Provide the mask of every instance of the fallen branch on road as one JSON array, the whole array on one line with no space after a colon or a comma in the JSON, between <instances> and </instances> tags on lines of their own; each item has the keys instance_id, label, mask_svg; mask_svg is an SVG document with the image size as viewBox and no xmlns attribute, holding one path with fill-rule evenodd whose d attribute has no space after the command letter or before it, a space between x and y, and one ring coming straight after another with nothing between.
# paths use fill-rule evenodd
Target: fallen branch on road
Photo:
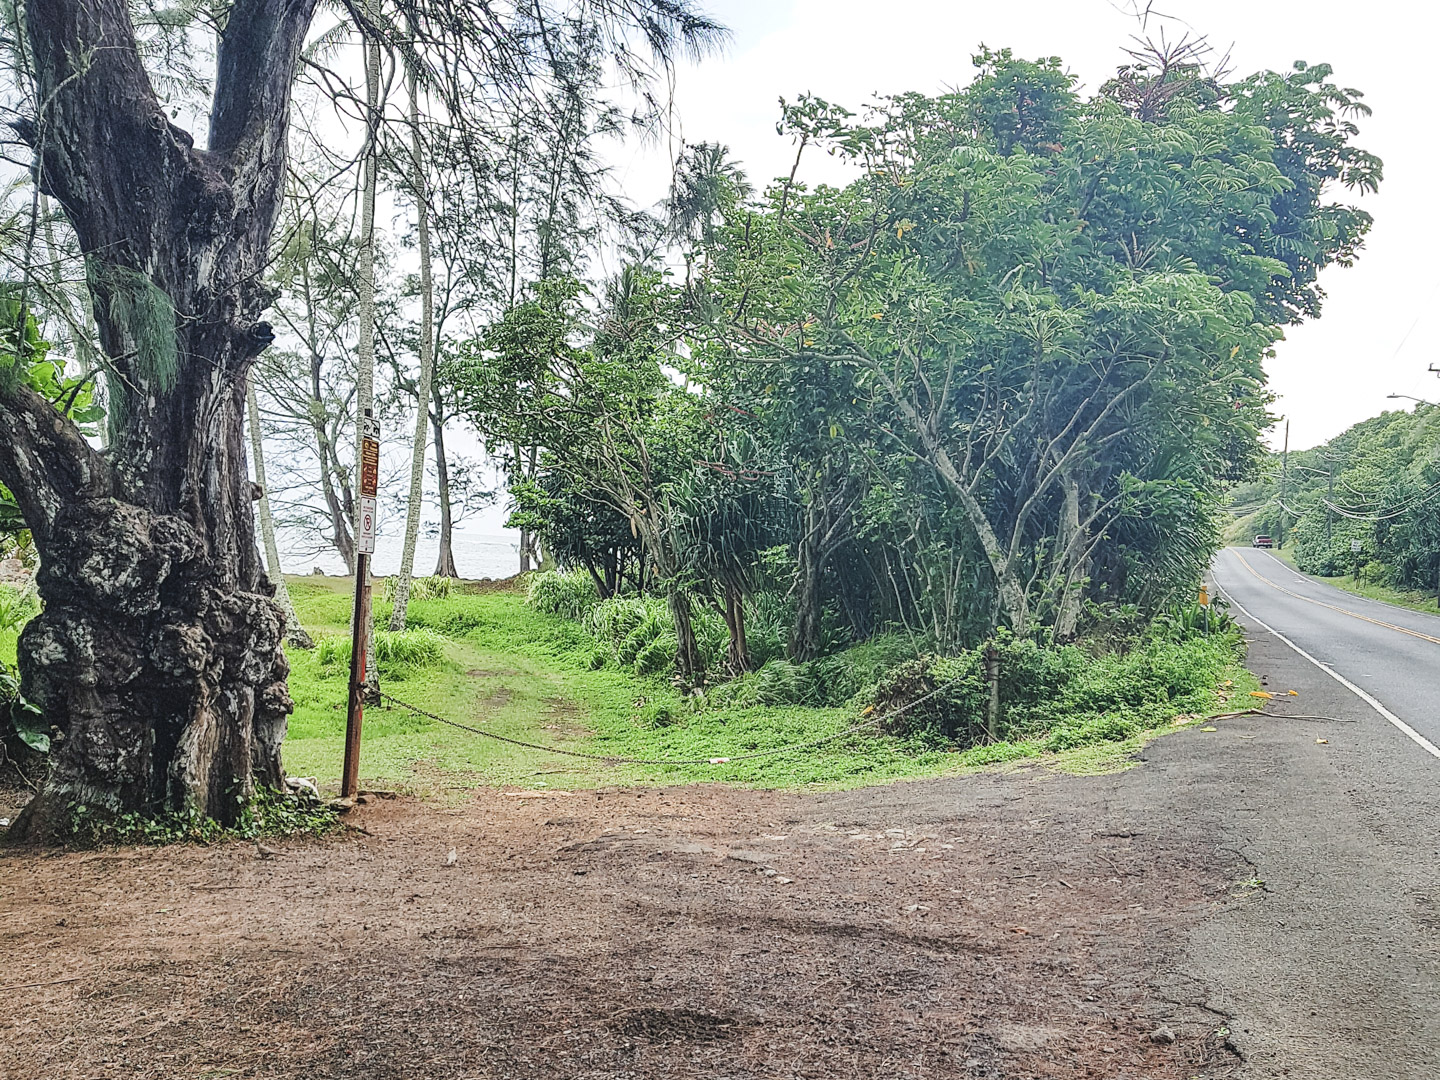
<instances>
[{"instance_id":1,"label":"fallen branch on road","mask_svg":"<svg viewBox=\"0 0 1440 1080\"><path fill-rule=\"evenodd\" d=\"M1289 714L1263 711L1258 709L1249 709L1229 713L1221 714L1205 718L1210 721L1230 719L1248 716L1261 716L1269 718L1299 720L1317 722L1356 723L1357 719L1301 714Z\"/></svg>"}]
</instances>

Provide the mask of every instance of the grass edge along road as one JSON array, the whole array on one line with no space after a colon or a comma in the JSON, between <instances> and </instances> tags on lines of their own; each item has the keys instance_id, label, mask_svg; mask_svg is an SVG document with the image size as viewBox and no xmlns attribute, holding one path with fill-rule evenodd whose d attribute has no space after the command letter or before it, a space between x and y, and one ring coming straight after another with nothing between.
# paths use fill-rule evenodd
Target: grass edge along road
<instances>
[{"instance_id":1,"label":"grass edge along road","mask_svg":"<svg viewBox=\"0 0 1440 1080\"><path fill-rule=\"evenodd\" d=\"M1359 582L1355 580L1354 575L1328 576L1309 574L1299 568L1291 548L1271 548L1270 552L1296 572L1360 597L1429 614L1440 614L1440 606L1434 593L1399 589L1380 583L1364 580L1364 568Z\"/></svg>"},{"instance_id":2,"label":"grass edge along road","mask_svg":"<svg viewBox=\"0 0 1440 1080\"><path fill-rule=\"evenodd\" d=\"M511 738L619 757L722 757L823 738L855 724L860 707L710 702L697 708L659 676L641 676L613 664L595 669L593 640L579 621L533 610L515 584L487 583L446 598L411 600L409 631L399 639L383 635L377 645L385 691L431 712ZM610 765L509 746L393 708L366 709L361 764L363 784L447 799L481 784L554 789L715 781L771 788L838 788L953 774L1025 761L1080 774L1127 768L1146 742L1212 714L1251 704L1252 677L1237 661L1227 664L1199 707L1190 699L1188 710L1142 709L1087 730L1056 752L1039 735L958 750L935 739L862 733L821 746L748 762L663 766ZM287 772L333 786L338 776L344 729L344 691L348 660L349 583L344 579L295 577L289 586L301 619L318 641L314 651L291 649L291 692L296 704L284 750ZM376 625L385 625L389 604L377 598Z\"/></svg>"}]
</instances>

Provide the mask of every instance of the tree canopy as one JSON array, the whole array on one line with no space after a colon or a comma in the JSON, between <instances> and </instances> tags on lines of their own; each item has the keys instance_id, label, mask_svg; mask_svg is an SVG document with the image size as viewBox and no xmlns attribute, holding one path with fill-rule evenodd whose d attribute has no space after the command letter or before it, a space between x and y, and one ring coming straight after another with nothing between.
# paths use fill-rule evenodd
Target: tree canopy
<instances>
[{"instance_id":1,"label":"tree canopy","mask_svg":"<svg viewBox=\"0 0 1440 1080\"><path fill-rule=\"evenodd\" d=\"M769 420L812 471L827 459L845 459L831 485L865 471L873 491L919 468L958 515L964 539L982 552L998 613L1019 632L1037 619L1060 635L1073 633L1077 599L1099 597L1156 602L1196 580L1216 542L1215 512L1224 481L1252 473L1268 416L1263 363L1285 324L1319 312L1318 271L1352 259L1370 223L1365 212L1330 200L1335 187L1370 191L1380 180L1379 160L1350 145L1358 96L1333 85L1323 65L1224 84L1191 66L1152 75L1142 69L1082 100L1056 58L1033 63L986 50L970 87L944 95L903 94L878 101L859 119L846 109L809 97L784 106L783 132L850 161L861 175L843 188L777 183L754 203L732 199L687 284L696 315L693 377L722 398Z\"/></svg>"},{"instance_id":2,"label":"tree canopy","mask_svg":"<svg viewBox=\"0 0 1440 1080\"><path fill-rule=\"evenodd\" d=\"M1365 107L1321 65L1227 81L1186 51L1140 56L1087 99L1056 57L1033 62L985 49L971 85L943 95L901 94L874 101L859 114L809 95L783 104L780 131L798 145L795 173L757 193L722 146L689 147L678 168L671 217L675 260L626 270L601 300L572 285L541 286L471 352L462 372L471 419L502 442L540 446L539 474L564 503L525 496L525 521L544 534L574 538L575 500L587 498L628 524L658 587L724 604L733 668L744 669L743 592L768 551L786 552L793 659L811 659L839 632L860 639L887 625L907 628L949 648L1005 625L1020 634L1072 638L1089 612L1132 606L1151 615L1193 590L1219 541L1226 485L1257 474L1269 400L1263 365L1287 325L1319 314L1321 269L1355 259L1371 219L1343 198L1379 185L1381 162L1352 143ZM805 183L805 154L831 152L853 173L844 186ZM676 616L681 671L686 674L684 618Z\"/></svg>"}]
</instances>

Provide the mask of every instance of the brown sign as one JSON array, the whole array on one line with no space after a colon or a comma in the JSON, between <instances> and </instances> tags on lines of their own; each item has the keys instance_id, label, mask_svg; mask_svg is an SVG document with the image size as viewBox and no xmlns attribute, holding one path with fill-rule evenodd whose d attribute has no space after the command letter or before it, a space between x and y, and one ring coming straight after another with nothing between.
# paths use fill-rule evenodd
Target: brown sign
<instances>
[{"instance_id":1,"label":"brown sign","mask_svg":"<svg viewBox=\"0 0 1440 1080\"><path fill-rule=\"evenodd\" d=\"M374 497L377 493L378 484L379 444L377 440L367 437L362 440L361 453L360 494L365 497Z\"/></svg>"}]
</instances>

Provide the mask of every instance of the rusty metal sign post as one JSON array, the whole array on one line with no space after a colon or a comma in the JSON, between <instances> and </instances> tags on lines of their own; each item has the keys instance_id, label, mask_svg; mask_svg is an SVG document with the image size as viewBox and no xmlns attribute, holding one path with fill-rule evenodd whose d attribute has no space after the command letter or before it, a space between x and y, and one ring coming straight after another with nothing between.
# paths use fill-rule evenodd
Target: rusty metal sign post
<instances>
[{"instance_id":1,"label":"rusty metal sign post","mask_svg":"<svg viewBox=\"0 0 1440 1080\"><path fill-rule=\"evenodd\" d=\"M352 649L341 796L350 800L357 795L364 692L367 670L366 644L369 636L367 632L372 616L372 602L369 570L370 556L375 552L379 449L379 424L368 408L362 420L360 463L359 508L356 537L356 573L352 633Z\"/></svg>"}]
</instances>

